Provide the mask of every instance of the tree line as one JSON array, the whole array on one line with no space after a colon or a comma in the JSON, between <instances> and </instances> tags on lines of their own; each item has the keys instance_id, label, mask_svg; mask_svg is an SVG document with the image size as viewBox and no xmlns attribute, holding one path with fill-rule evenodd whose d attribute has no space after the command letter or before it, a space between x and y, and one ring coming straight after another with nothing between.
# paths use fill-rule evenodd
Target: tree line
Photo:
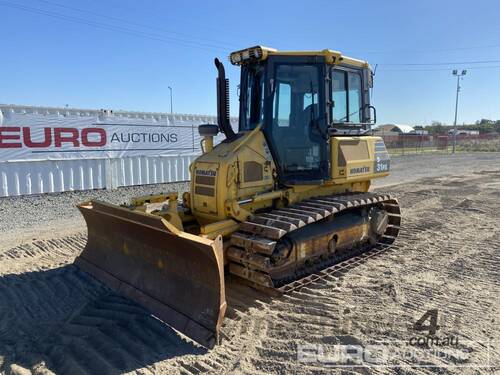
<instances>
[{"instance_id":1,"label":"tree line","mask_svg":"<svg viewBox=\"0 0 500 375\"><path fill-rule=\"evenodd\" d=\"M500 120L480 119L482 120L478 120L473 124L469 124L457 125L457 129L468 130L477 130L481 133L500 133ZM453 125L448 125L437 121L433 121L431 125L421 126L413 126L417 130L424 130L428 131L430 135L447 133L455 128Z\"/></svg>"}]
</instances>

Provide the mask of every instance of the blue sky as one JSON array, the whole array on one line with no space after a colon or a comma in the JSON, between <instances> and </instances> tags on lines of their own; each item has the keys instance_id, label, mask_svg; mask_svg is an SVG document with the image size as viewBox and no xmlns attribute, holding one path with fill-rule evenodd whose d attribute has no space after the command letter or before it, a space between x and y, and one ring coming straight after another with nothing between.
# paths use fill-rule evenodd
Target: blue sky
<instances>
[{"instance_id":1,"label":"blue sky","mask_svg":"<svg viewBox=\"0 0 500 375\"><path fill-rule=\"evenodd\" d=\"M468 69L460 95L459 123L485 118L500 119L500 1L474 1L360 1L281 1L215 1L35 0L0 0L1 57L0 62L0 103L118 109L145 111L170 111L169 86L174 88L174 112L215 114L215 79L214 56L222 57L225 62L230 51L258 44L284 50L301 49L336 49L349 56L366 59L377 68L373 101L377 108L379 123L391 122L417 124L439 121L449 124L453 122L456 81L450 72L453 68ZM232 114L237 115L236 85L239 78L238 69L226 63L226 69L231 80Z\"/></svg>"}]
</instances>

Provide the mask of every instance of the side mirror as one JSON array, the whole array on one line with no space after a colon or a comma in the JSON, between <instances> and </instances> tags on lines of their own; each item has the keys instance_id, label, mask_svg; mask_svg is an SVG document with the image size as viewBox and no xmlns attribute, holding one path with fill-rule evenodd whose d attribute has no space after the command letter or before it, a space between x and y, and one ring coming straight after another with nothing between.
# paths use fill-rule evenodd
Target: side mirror
<instances>
[{"instance_id":1,"label":"side mirror","mask_svg":"<svg viewBox=\"0 0 500 375\"><path fill-rule=\"evenodd\" d=\"M367 118L370 119L369 122L371 124L376 124L377 120L376 109L373 105L371 105L368 104L363 107L363 111L366 119ZM373 110L373 116L372 118L371 114Z\"/></svg>"}]
</instances>

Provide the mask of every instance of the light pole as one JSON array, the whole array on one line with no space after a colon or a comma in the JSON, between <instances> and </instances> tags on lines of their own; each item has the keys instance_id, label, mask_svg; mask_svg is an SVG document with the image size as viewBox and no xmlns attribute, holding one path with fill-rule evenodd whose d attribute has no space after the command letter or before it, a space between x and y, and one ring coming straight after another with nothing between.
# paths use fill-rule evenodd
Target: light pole
<instances>
[{"instance_id":1,"label":"light pole","mask_svg":"<svg viewBox=\"0 0 500 375\"><path fill-rule=\"evenodd\" d=\"M173 92L172 87L168 86L168 88L170 91L170 113L173 114Z\"/></svg>"},{"instance_id":2,"label":"light pole","mask_svg":"<svg viewBox=\"0 0 500 375\"><path fill-rule=\"evenodd\" d=\"M457 77L456 101L455 110L454 125L453 140L453 144L452 153L455 153L456 148L457 128L457 120L458 102L460 87L460 83L459 85L460 78L466 75L467 71L468 70L462 70L462 71L459 75L458 70L453 70L453 75Z\"/></svg>"}]
</instances>

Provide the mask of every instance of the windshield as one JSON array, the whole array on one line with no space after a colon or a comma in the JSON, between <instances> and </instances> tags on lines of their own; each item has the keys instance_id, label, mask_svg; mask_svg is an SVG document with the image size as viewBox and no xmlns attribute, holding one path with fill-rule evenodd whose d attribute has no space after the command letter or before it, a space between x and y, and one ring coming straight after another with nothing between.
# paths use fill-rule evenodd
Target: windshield
<instances>
[{"instance_id":1,"label":"windshield","mask_svg":"<svg viewBox=\"0 0 500 375\"><path fill-rule=\"evenodd\" d=\"M263 122L264 116L264 107L263 103L264 93L264 70L257 66L255 67L249 67L243 70L242 77L242 90L245 90L242 100L240 114L242 112L240 128L242 130L253 130L258 124Z\"/></svg>"}]
</instances>

